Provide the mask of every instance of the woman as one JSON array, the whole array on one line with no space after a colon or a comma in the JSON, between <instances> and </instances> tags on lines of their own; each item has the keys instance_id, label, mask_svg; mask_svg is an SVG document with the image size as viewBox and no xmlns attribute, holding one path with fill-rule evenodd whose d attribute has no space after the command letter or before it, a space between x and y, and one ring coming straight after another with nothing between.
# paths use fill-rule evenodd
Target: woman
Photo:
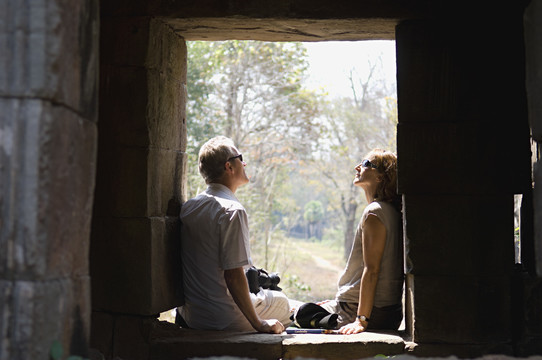
<instances>
[{"instance_id":1,"label":"woman","mask_svg":"<svg viewBox=\"0 0 542 360\"><path fill-rule=\"evenodd\" d=\"M400 201L396 191L397 181L397 156L386 150L375 149L369 153L365 159L355 167L356 173L353 183L364 190L368 205L364 211L357 229L354 241L347 264L339 280L339 288L335 300L320 303L327 311L339 314L338 322L339 332L343 334L361 333L367 329L388 329L397 330L402 320L403 259L402 230L400 210Z\"/></svg>"}]
</instances>

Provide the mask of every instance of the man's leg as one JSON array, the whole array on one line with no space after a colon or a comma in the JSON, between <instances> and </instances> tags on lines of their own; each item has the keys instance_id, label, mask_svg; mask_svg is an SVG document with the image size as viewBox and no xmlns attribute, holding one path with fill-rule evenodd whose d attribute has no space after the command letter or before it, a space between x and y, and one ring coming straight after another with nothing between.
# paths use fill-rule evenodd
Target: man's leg
<instances>
[{"instance_id":1,"label":"man's leg","mask_svg":"<svg viewBox=\"0 0 542 360\"><path fill-rule=\"evenodd\" d=\"M257 313L262 319L278 319L286 328L291 324L290 315L290 306L288 298L282 292L264 289L255 295L251 294L254 306Z\"/></svg>"}]
</instances>

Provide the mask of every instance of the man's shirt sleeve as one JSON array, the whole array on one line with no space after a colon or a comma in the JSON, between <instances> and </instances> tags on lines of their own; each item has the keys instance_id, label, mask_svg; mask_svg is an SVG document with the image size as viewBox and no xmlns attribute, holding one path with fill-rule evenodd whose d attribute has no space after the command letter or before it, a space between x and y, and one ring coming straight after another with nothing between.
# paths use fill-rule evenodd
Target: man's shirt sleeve
<instances>
[{"instance_id":1,"label":"man's shirt sleeve","mask_svg":"<svg viewBox=\"0 0 542 360\"><path fill-rule=\"evenodd\" d=\"M251 263L249 242L248 219L247 215L244 209L227 209L221 217L220 222L220 230L219 265L224 270L232 269L244 266Z\"/></svg>"}]
</instances>

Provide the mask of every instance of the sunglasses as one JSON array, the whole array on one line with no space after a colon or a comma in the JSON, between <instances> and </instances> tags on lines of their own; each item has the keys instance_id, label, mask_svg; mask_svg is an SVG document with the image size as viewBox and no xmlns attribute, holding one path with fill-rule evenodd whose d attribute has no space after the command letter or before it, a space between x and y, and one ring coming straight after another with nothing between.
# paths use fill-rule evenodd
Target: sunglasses
<instances>
[{"instance_id":1,"label":"sunglasses","mask_svg":"<svg viewBox=\"0 0 542 360\"><path fill-rule=\"evenodd\" d=\"M239 155L228 158L227 162L228 162L237 158L239 158L240 161L243 162L243 158L242 154L239 154Z\"/></svg>"},{"instance_id":2,"label":"sunglasses","mask_svg":"<svg viewBox=\"0 0 542 360\"><path fill-rule=\"evenodd\" d=\"M372 168L377 169L378 167L369 160L367 159L365 159L361 161L361 166L365 168Z\"/></svg>"}]
</instances>

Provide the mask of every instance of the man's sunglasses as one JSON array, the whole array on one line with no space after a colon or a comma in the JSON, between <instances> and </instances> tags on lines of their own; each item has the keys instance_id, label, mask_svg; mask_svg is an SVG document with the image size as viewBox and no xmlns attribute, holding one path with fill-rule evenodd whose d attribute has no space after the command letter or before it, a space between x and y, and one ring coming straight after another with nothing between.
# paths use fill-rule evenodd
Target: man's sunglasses
<instances>
[{"instance_id":1,"label":"man's sunglasses","mask_svg":"<svg viewBox=\"0 0 542 360\"><path fill-rule=\"evenodd\" d=\"M378 167L369 160L367 159L365 159L361 161L361 166L365 168L372 168L377 169Z\"/></svg>"},{"instance_id":2,"label":"man's sunglasses","mask_svg":"<svg viewBox=\"0 0 542 360\"><path fill-rule=\"evenodd\" d=\"M228 158L227 162L228 162L237 158L239 158L240 161L243 162L243 158L242 154L239 154L239 155Z\"/></svg>"}]
</instances>

